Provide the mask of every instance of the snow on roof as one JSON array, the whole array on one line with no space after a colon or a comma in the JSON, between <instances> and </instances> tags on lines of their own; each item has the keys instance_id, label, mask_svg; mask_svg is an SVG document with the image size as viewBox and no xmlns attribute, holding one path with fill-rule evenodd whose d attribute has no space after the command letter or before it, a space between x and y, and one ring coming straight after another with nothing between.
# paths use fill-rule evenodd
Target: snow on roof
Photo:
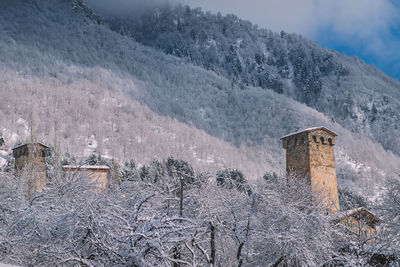
<instances>
[{"instance_id":1,"label":"snow on roof","mask_svg":"<svg viewBox=\"0 0 400 267\"><path fill-rule=\"evenodd\" d=\"M318 126L320 127L313 127L309 128L293 133L291 133L280 138L281 140L291 136L299 134L305 132L309 132L317 130L323 130L333 135L333 136L337 136L337 134L333 131L323 126Z\"/></svg>"},{"instance_id":2,"label":"snow on roof","mask_svg":"<svg viewBox=\"0 0 400 267\"><path fill-rule=\"evenodd\" d=\"M65 170L77 169L82 170L108 170L109 168L108 166L104 165L84 165L80 166L72 165L64 165L63 168Z\"/></svg>"},{"instance_id":3,"label":"snow on roof","mask_svg":"<svg viewBox=\"0 0 400 267\"><path fill-rule=\"evenodd\" d=\"M19 266L7 264L1 263L0 262L0 267L17 267Z\"/></svg>"},{"instance_id":4,"label":"snow on roof","mask_svg":"<svg viewBox=\"0 0 400 267\"><path fill-rule=\"evenodd\" d=\"M333 214L331 216L332 219L336 221L340 221L340 220L345 218L346 217L350 217L358 214L362 214L363 213L367 215L372 223L376 224L381 222L382 221L378 218L371 212L367 209L363 207L359 207L361 208L352 209L352 210L343 211L339 213Z\"/></svg>"},{"instance_id":5,"label":"snow on roof","mask_svg":"<svg viewBox=\"0 0 400 267\"><path fill-rule=\"evenodd\" d=\"M14 147L13 150L29 145L33 144L33 145L37 144L42 146L46 148L50 148L49 147L40 142L36 142L34 143L29 143L21 144L17 146Z\"/></svg>"}]
</instances>

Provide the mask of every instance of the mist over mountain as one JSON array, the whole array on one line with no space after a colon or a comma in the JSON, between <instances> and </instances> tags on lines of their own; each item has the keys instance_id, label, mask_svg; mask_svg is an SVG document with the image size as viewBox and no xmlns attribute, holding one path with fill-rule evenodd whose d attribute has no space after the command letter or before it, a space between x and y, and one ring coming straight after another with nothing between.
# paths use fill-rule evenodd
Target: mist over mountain
<instances>
[{"instance_id":1,"label":"mist over mountain","mask_svg":"<svg viewBox=\"0 0 400 267\"><path fill-rule=\"evenodd\" d=\"M279 137L304 128L323 125L340 133L336 150L339 184L365 195L375 196L381 183L400 166L400 133L396 124L399 120L399 82L357 59L322 48L318 45L299 36L260 29L232 15L219 16L182 6L162 6L155 9L148 7L141 15L122 19L94 12L81 1L25 1L19 0L0 2L0 95L0 126L9 151L17 141L29 139L31 124L35 125L37 139L53 145L59 144L62 150L83 157L93 152L122 162L131 159L141 163L149 162L153 158L165 158L170 155L187 160L197 168L212 171L226 167L242 169L249 178L257 179L267 172L282 172L284 168L284 156Z\"/></svg>"},{"instance_id":2,"label":"mist over mountain","mask_svg":"<svg viewBox=\"0 0 400 267\"><path fill-rule=\"evenodd\" d=\"M170 0L149 0L145 1L137 0L128 0L130 1L122 0L116 0L112 1L104 0L88 0L84 1L90 8L96 12L99 12L103 14L111 15L119 17L132 16L136 16L158 7L165 5L169 5L174 1Z\"/></svg>"}]
</instances>

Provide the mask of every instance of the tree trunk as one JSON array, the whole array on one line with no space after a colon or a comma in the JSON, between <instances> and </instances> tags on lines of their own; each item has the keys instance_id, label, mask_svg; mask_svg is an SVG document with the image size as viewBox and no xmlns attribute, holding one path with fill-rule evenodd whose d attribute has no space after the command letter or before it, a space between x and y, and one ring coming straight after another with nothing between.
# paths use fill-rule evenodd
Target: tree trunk
<instances>
[{"instance_id":1,"label":"tree trunk","mask_svg":"<svg viewBox=\"0 0 400 267\"><path fill-rule=\"evenodd\" d=\"M241 267L243 263L243 260L241 254L242 254L242 250L244 245L244 243L240 243L239 248L238 246L237 257L238 263L238 267Z\"/></svg>"},{"instance_id":2,"label":"tree trunk","mask_svg":"<svg viewBox=\"0 0 400 267\"><path fill-rule=\"evenodd\" d=\"M180 179L180 210L179 214L181 218L183 215L183 197L184 183L182 177Z\"/></svg>"},{"instance_id":3,"label":"tree trunk","mask_svg":"<svg viewBox=\"0 0 400 267\"><path fill-rule=\"evenodd\" d=\"M215 226L214 226L211 221L210 224L211 236L210 241L211 253L210 262L210 266L213 267L215 266L216 248L215 247Z\"/></svg>"}]
</instances>

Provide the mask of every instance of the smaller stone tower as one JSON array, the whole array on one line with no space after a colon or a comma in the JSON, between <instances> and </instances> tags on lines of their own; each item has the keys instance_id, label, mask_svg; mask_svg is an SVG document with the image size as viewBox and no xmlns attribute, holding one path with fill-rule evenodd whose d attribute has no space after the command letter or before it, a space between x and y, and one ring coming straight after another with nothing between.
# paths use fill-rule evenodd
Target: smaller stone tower
<instances>
[{"instance_id":1,"label":"smaller stone tower","mask_svg":"<svg viewBox=\"0 0 400 267\"><path fill-rule=\"evenodd\" d=\"M33 196L36 191L41 191L47 184L46 159L47 151L48 147L40 143L30 143L15 147L13 150L13 155L15 159L15 167L16 173L21 179L22 187L25 198L29 199Z\"/></svg>"},{"instance_id":2,"label":"smaller stone tower","mask_svg":"<svg viewBox=\"0 0 400 267\"><path fill-rule=\"evenodd\" d=\"M336 133L324 127L316 127L282 137L283 147L286 151L286 170L288 178L305 178L310 185L313 197L323 198L323 202L326 208L328 213L334 213L339 212L339 202L334 151Z\"/></svg>"}]
</instances>

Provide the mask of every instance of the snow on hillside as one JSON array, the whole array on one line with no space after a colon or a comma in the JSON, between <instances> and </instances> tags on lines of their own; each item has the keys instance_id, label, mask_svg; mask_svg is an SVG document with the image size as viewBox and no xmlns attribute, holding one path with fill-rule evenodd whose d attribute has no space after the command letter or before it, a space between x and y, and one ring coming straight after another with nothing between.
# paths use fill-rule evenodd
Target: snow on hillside
<instances>
[{"instance_id":1,"label":"snow on hillside","mask_svg":"<svg viewBox=\"0 0 400 267\"><path fill-rule=\"evenodd\" d=\"M318 110L353 132L367 136L382 144L384 148L400 155L400 131L396 125L400 119L400 82L386 75L374 67L363 62L356 57L349 57L335 51L324 48L316 43L295 34L275 33L265 29L260 29L248 21L242 20L234 15L223 16L180 5L171 7L167 5L147 9L139 14L116 17L108 15L108 10L99 9L114 30L124 34L143 44L182 58L186 61L215 72L244 87L248 85L271 90L288 96ZM258 136L248 135L250 139Z\"/></svg>"},{"instance_id":2,"label":"snow on hillside","mask_svg":"<svg viewBox=\"0 0 400 267\"><path fill-rule=\"evenodd\" d=\"M131 39L91 19L80 9L74 10L69 1L17 1L10 5L0 3L0 94L0 126L5 129L10 148L16 141L28 139L29 124L35 125L37 138L50 145L58 144L63 151L82 157L93 152L123 161L131 159L142 165L154 158L166 158L170 155L187 160L196 168L212 171L225 167L238 168L251 178L261 177L265 172L282 172L284 168L284 152L279 141L279 137L291 132L318 125L323 125L339 133L337 148L345 151L338 156L338 175L342 184L358 190L360 184L366 184L359 189L365 194L373 194L377 184L382 183L384 174L392 173L400 164L399 156L385 150L379 142L335 122L334 118L272 90L236 84L227 78L178 58L142 45ZM370 168L360 173L346 163L341 164L341 154ZM293 87L293 81L286 81Z\"/></svg>"}]
</instances>

